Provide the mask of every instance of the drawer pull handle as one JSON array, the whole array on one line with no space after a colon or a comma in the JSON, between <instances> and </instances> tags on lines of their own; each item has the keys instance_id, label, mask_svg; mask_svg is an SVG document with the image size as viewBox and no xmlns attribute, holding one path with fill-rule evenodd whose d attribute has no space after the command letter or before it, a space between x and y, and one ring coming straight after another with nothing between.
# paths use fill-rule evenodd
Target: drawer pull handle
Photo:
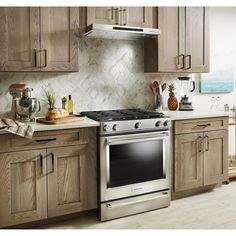
<instances>
[{"instance_id":1,"label":"drawer pull handle","mask_svg":"<svg viewBox=\"0 0 236 236\"><path fill-rule=\"evenodd\" d=\"M210 124L205 124L201 125L197 125L195 126L201 128L205 128L212 125Z\"/></svg>"},{"instance_id":2,"label":"drawer pull handle","mask_svg":"<svg viewBox=\"0 0 236 236\"><path fill-rule=\"evenodd\" d=\"M51 173L55 172L54 171L54 154L53 153L51 154L52 160L52 172Z\"/></svg>"},{"instance_id":3,"label":"drawer pull handle","mask_svg":"<svg viewBox=\"0 0 236 236\"><path fill-rule=\"evenodd\" d=\"M202 152L202 137L200 136L198 136L197 140L197 144L200 143L198 148L198 152Z\"/></svg>"},{"instance_id":4,"label":"drawer pull handle","mask_svg":"<svg viewBox=\"0 0 236 236\"><path fill-rule=\"evenodd\" d=\"M48 157L51 157L51 170L48 172L46 173L49 174L54 173L54 153L52 153L48 155L50 156Z\"/></svg>"},{"instance_id":5,"label":"drawer pull handle","mask_svg":"<svg viewBox=\"0 0 236 236\"><path fill-rule=\"evenodd\" d=\"M209 151L210 146L209 137L210 136L206 135L204 136L204 140L206 137L207 141L207 146L205 150L205 151Z\"/></svg>"},{"instance_id":6,"label":"drawer pull handle","mask_svg":"<svg viewBox=\"0 0 236 236\"><path fill-rule=\"evenodd\" d=\"M45 139L35 140L35 142L40 143L45 143L53 141L54 141L58 140L56 138L53 138L49 139Z\"/></svg>"},{"instance_id":7,"label":"drawer pull handle","mask_svg":"<svg viewBox=\"0 0 236 236\"><path fill-rule=\"evenodd\" d=\"M43 157L44 156L40 155L40 165L41 171L40 173L42 176L43 172Z\"/></svg>"}]
</instances>

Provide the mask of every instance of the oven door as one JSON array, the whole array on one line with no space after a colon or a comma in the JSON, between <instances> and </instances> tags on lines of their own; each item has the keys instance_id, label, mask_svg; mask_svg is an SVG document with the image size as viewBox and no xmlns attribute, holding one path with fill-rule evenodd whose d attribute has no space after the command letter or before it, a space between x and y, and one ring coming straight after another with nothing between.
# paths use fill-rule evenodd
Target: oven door
<instances>
[{"instance_id":1,"label":"oven door","mask_svg":"<svg viewBox=\"0 0 236 236\"><path fill-rule=\"evenodd\" d=\"M100 137L100 192L101 202L116 199L162 190L170 188L170 140L169 131L163 132L154 132L134 134L119 135L115 136Z\"/></svg>"}]
</instances>

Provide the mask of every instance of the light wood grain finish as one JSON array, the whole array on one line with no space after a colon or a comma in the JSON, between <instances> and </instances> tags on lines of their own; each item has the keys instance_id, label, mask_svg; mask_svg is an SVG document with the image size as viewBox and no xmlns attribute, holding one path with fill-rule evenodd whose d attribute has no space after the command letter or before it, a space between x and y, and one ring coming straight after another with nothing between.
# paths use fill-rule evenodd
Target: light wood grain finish
<instances>
[{"instance_id":1,"label":"light wood grain finish","mask_svg":"<svg viewBox=\"0 0 236 236\"><path fill-rule=\"evenodd\" d=\"M78 71L78 40L75 34L76 29L79 25L79 9L75 7L74 8L66 7L40 7L41 17L41 71Z\"/></svg>"},{"instance_id":2,"label":"light wood grain finish","mask_svg":"<svg viewBox=\"0 0 236 236\"><path fill-rule=\"evenodd\" d=\"M16 224L18 224L41 219L46 218L47 214L46 177L41 173L45 173L46 169L46 165L40 166L40 157L41 155L44 159L46 155L46 151L42 150L36 150L32 151L15 152L0 154L0 227Z\"/></svg>"},{"instance_id":3,"label":"light wood grain finish","mask_svg":"<svg viewBox=\"0 0 236 236\"><path fill-rule=\"evenodd\" d=\"M186 7L186 54L186 58L185 56L186 62L186 68L191 68L186 71L193 72L209 72L209 19L208 8L202 7ZM191 58L187 58L187 54L191 56Z\"/></svg>"},{"instance_id":4,"label":"light wood grain finish","mask_svg":"<svg viewBox=\"0 0 236 236\"><path fill-rule=\"evenodd\" d=\"M203 135L200 133L194 133L192 134L187 134L175 136L175 149L174 170L175 174L174 191L180 191L190 189L198 187L203 186L203 157L202 153L203 153L201 140Z\"/></svg>"},{"instance_id":5,"label":"light wood grain finish","mask_svg":"<svg viewBox=\"0 0 236 236\"><path fill-rule=\"evenodd\" d=\"M0 10L0 18L2 23L0 27L0 71L78 71L78 35L76 35L79 25L79 9L76 7L44 7L40 8L26 7L2 7Z\"/></svg>"},{"instance_id":6,"label":"light wood grain finish","mask_svg":"<svg viewBox=\"0 0 236 236\"><path fill-rule=\"evenodd\" d=\"M123 25L131 26L135 27L139 27L156 28L157 25L155 21L154 23L155 18L155 14L156 8L154 7L121 7L120 11L121 17L120 16L121 21L120 24Z\"/></svg>"},{"instance_id":7,"label":"light wood grain finish","mask_svg":"<svg viewBox=\"0 0 236 236\"><path fill-rule=\"evenodd\" d=\"M39 8L21 7L0 7L0 18L1 22L0 29L0 71L35 71L39 70L36 64L36 52L40 49L39 32Z\"/></svg>"},{"instance_id":8,"label":"light wood grain finish","mask_svg":"<svg viewBox=\"0 0 236 236\"><path fill-rule=\"evenodd\" d=\"M32 139L28 139L20 137L10 134L6 134L0 135L0 142L4 144L5 145L2 145L0 149L0 153L2 152L6 152L24 150L28 150L41 148L54 147L65 146L70 145L87 144L89 141L89 128L81 128L79 129L72 129L60 131L60 130L56 131L52 131L36 132L35 133Z\"/></svg>"},{"instance_id":9,"label":"light wood grain finish","mask_svg":"<svg viewBox=\"0 0 236 236\"><path fill-rule=\"evenodd\" d=\"M54 148L47 149L48 185L48 215L49 217L61 215L85 210L97 208L96 175L96 129L90 129L90 141L88 145L81 145L68 147ZM54 160L52 164L52 156Z\"/></svg>"},{"instance_id":10,"label":"light wood grain finish","mask_svg":"<svg viewBox=\"0 0 236 236\"><path fill-rule=\"evenodd\" d=\"M204 184L206 185L213 184L225 181L229 180L228 179L228 162L227 158L228 154L228 134L227 130L220 130L218 131L213 131L204 133L204 145L205 149L204 156Z\"/></svg>"},{"instance_id":11,"label":"light wood grain finish","mask_svg":"<svg viewBox=\"0 0 236 236\"><path fill-rule=\"evenodd\" d=\"M185 196L195 192L192 189L206 186L223 184L221 182L228 182L228 125L227 127L228 117L218 117L220 118L199 119L174 121L174 173L173 177L174 187L173 185L174 197L178 197Z\"/></svg>"},{"instance_id":12,"label":"light wood grain finish","mask_svg":"<svg viewBox=\"0 0 236 236\"><path fill-rule=\"evenodd\" d=\"M116 24L117 21L118 23L118 7L86 7L87 15L86 13L87 21L87 26L91 24L112 24L110 25Z\"/></svg>"},{"instance_id":13,"label":"light wood grain finish","mask_svg":"<svg viewBox=\"0 0 236 236\"><path fill-rule=\"evenodd\" d=\"M228 117L218 117L220 118L198 119L174 121L174 130L175 134L179 134L190 133L215 130L224 129L228 129Z\"/></svg>"},{"instance_id":14,"label":"light wood grain finish","mask_svg":"<svg viewBox=\"0 0 236 236\"><path fill-rule=\"evenodd\" d=\"M6 226L15 225L50 217L97 208L97 142L96 127L88 128L65 130L61 130L46 132L37 132L32 140L21 138L9 134L0 135L1 148L0 159L0 228ZM53 141L45 141L39 144L35 144L36 140L48 139L57 138ZM20 149L16 152L13 152L13 148L9 145L13 140L15 150ZM4 152L2 146L7 146L4 151L9 150L9 152ZM18 151L25 148L28 151ZM36 149L39 145L41 149Z\"/></svg>"},{"instance_id":15,"label":"light wood grain finish","mask_svg":"<svg viewBox=\"0 0 236 236\"><path fill-rule=\"evenodd\" d=\"M204 7L159 7L157 16L158 26L161 30L161 33L158 37L158 39L151 39L145 40L144 49L144 72L209 72L209 30L208 9Z\"/></svg>"},{"instance_id":16,"label":"light wood grain finish","mask_svg":"<svg viewBox=\"0 0 236 236\"><path fill-rule=\"evenodd\" d=\"M87 18L87 23L86 25L88 26L92 24L101 24L120 25L124 25L134 27L139 27L156 28L156 8L154 7L120 7L114 6L116 7L89 7L85 8L87 13L83 16Z\"/></svg>"}]
</instances>

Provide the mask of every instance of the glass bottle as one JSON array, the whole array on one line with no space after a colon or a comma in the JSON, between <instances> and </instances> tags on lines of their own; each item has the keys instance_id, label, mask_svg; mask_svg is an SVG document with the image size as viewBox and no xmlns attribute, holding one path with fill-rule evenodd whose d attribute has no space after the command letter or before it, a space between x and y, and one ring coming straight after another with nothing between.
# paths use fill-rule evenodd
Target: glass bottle
<instances>
[{"instance_id":1,"label":"glass bottle","mask_svg":"<svg viewBox=\"0 0 236 236\"><path fill-rule=\"evenodd\" d=\"M68 112L69 114L73 114L73 102L71 98L71 95L67 96L69 97L68 104L67 108L68 106Z\"/></svg>"}]
</instances>

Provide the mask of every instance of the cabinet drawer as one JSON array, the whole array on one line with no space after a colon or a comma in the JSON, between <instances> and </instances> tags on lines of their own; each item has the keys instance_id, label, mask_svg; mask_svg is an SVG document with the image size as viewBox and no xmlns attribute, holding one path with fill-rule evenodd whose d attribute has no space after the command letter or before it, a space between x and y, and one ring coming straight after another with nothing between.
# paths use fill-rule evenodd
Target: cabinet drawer
<instances>
[{"instance_id":1,"label":"cabinet drawer","mask_svg":"<svg viewBox=\"0 0 236 236\"><path fill-rule=\"evenodd\" d=\"M87 144L89 141L89 128L79 128L81 129L76 129L51 131L35 132L35 133L32 139L30 139L19 137L15 135L10 134L6 134L0 135L0 141L1 145L0 152L5 152L23 150L35 149L42 148L53 147L73 145L82 144Z\"/></svg>"},{"instance_id":2,"label":"cabinet drawer","mask_svg":"<svg viewBox=\"0 0 236 236\"><path fill-rule=\"evenodd\" d=\"M227 129L228 125L228 117L217 117L217 118L197 119L192 119L176 121L174 123L174 128L175 134L179 134L197 132L207 131L223 129Z\"/></svg>"}]
</instances>

